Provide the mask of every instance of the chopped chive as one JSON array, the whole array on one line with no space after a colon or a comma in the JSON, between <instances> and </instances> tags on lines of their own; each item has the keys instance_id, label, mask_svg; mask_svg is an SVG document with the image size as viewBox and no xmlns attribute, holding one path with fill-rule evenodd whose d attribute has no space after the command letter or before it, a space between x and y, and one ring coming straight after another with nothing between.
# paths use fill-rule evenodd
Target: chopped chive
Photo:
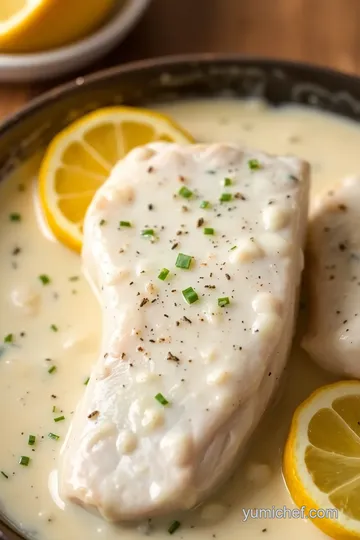
<instances>
[{"instance_id":1,"label":"chopped chive","mask_svg":"<svg viewBox=\"0 0 360 540\"><path fill-rule=\"evenodd\" d=\"M173 534L180 528L181 524L179 521L175 520L171 523L171 524L168 529L168 533L172 535Z\"/></svg>"},{"instance_id":2,"label":"chopped chive","mask_svg":"<svg viewBox=\"0 0 360 540\"><path fill-rule=\"evenodd\" d=\"M57 369L56 366L52 365L54 366L52 366L48 369L48 373L50 374L54 373Z\"/></svg>"},{"instance_id":3,"label":"chopped chive","mask_svg":"<svg viewBox=\"0 0 360 540\"><path fill-rule=\"evenodd\" d=\"M145 229L141 231L141 236L146 237L150 237L155 235L155 233L153 229Z\"/></svg>"},{"instance_id":4,"label":"chopped chive","mask_svg":"<svg viewBox=\"0 0 360 540\"><path fill-rule=\"evenodd\" d=\"M175 265L176 267L184 269L189 269L191 264L191 261L193 257L191 256L180 253L179 253L176 260Z\"/></svg>"},{"instance_id":5,"label":"chopped chive","mask_svg":"<svg viewBox=\"0 0 360 540\"><path fill-rule=\"evenodd\" d=\"M227 187L231 185L232 185L232 180L229 178L225 178L224 181L224 186Z\"/></svg>"},{"instance_id":6,"label":"chopped chive","mask_svg":"<svg viewBox=\"0 0 360 540\"><path fill-rule=\"evenodd\" d=\"M160 393L158 393L155 397L155 398L161 405L165 406L169 404L169 401Z\"/></svg>"},{"instance_id":7,"label":"chopped chive","mask_svg":"<svg viewBox=\"0 0 360 540\"><path fill-rule=\"evenodd\" d=\"M0 471L2 476L7 479L10 477L3 471Z\"/></svg>"},{"instance_id":8,"label":"chopped chive","mask_svg":"<svg viewBox=\"0 0 360 540\"><path fill-rule=\"evenodd\" d=\"M30 458L27 456L21 456L19 460L19 464L24 466L28 466L30 461Z\"/></svg>"},{"instance_id":9,"label":"chopped chive","mask_svg":"<svg viewBox=\"0 0 360 540\"><path fill-rule=\"evenodd\" d=\"M166 279L169 273L169 270L167 268L163 268L160 272L158 276L159 279L163 281Z\"/></svg>"},{"instance_id":10,"label":"chopped chive","mask_svg":"<svg viewBox=\"0 0 360 540\"><path fill-rule=\"evenodd\" d=\"M33 446L35 444L36 440L36 436L32 435L29 435L28 440L28 445Z\"/></svg>"},{"instance_id":11,"label":"chopped chive","mask_svg":"<svg viewBox=\"0 0 360 540\"><path fill-rule=\"evenodd\" d=\"M101 221L99 223L100 226L103 226L107 223L105 219L101 219Z\"/></svg>"},{"instance_id":12,"label":"chopped chive","mask_svg":"<svg viewBox=\"0 0 360 540\"><path fill-rule=\"evenodd\" d=\"M198 300L198 296L195 290L191 287L188 288L182 291L182 294L185 300L188 304L191 304L197 301Z\"/></svg>"},{"instance_id":13,"label":"chopped chive","mask_svg":"<svg viewBox=\"0 0 360 540\"><path fill-rule=\"evenodd\" d=\"M87 386L90 380L90 377L87 377L84 382L84 386L85 384Z\"/></svg>"},{"instance_id":14,"label":"chopped chive","mask_svg":"<svg viewBox=\"0 0 360 540\"><path fill-rule=\"evenodd\" d=\"M60 436L55 434L51 432L49 434L48 432L48 437L51 439L55 440L59 440L60 438Z\"/></svg>"},{"instance_id":15,"label":"chopped chive","mask_svg":"<svg viewBox=\"0 0 360 540\"><path fill-rule=\"evenodd\" d=\"M52 409L52 412L55 413L57 412L57 409L55 405L54 405Z\"/></svg>"},{"instance_id":16,"label":"chopped chive","mask_svg":"<svg viewBox=\"0 0 360 540\"><path fill-rule=\"evenodd\" d=\"M14 339L14 335L11 333L4 337L4 343L13 343Z\"/></svg>"},{"instance_id":17,"label":"chopped chive","mask_svg":"<svg viewBox=\"0 0 360 540\"><path fill-rule=\"evenodd\" d=\"M205 201L205 200L201 202L200 207L200 208L205 209L209 207L210 205L209 201Z\"/></svg>"},{"instance_id":18,"label":"chopped chive","mask_svg":"<svg viewBox=\"0 0 360 540\"><path fill-rule=\"evenodd\" d=\"M235 245L232 247L231 247L229 251L232 251L236 249L238 247Z\"/></svg>"},{"instance_id":19,"label":"chopped chive","mask_svg":"<svg viewBox=\"0 0 360 540\"><path fill-rule=\"evenodd\" d=\"M43 274L39 276L39 278L43 285L46 285L50 283L51 281L48 275Z\"/></svg>"},{"instance_id":20,"label":"chopped chive","mask_svg":"<svg viewBox=\"0 0 360 540\"><path fill-rule=\"evenodd\" d=\"M261 168L261 166L260 162L256 159L250 159L248 162L249 168L252 170L257 170Z\"/></svg>"},{"instance_id":21,"label":"chopped chive","mask_svg":"<svg viewBox=\"0 0 360 540\"><path fill-rule=\"evenodd\" d=\"M191 198L193 194L194 193L185 186L184 186L180 188L179 192L178 192L180 196L187 199Z\"/></svg>"},{"instance_id":22,"label":"chopped chive","mask_svg":"<svg viewBox=\"0 0 360 540\"><path fill-rule=\"evenodd\" d=\"M58 327L54 324L53 323L50 327L52 331L57 332L58 332Z\"/></svg>"},{"instance_id":23,"label":"chopped chive","mask_svg":"<svg viewBox=\"0 0 360 540\"><path fill-rule=\"evenodd\" d=\"M11 213L9 217L10 221L17 222L21 221L21 214L19 213Z\"/></svg>"},{"instance_id":24,"label":"chopped chive","mask_svg":"<svg viewBox=\"0 0 360 540\"><path fill-rule=\"evenodd\" d=\"M229 304L230 304L230 300L229 297L224 297L222 298L218 298L218 306L220 307L224 307Z\"/></svg>"},{"instance_id":25,"label":"chopped chive","mask_svg":"<svg viewBox=\"0 0 360 540\"><path fill-rule=\"evenodd\" d=\"M62 415L62 416L54 418L54 422L59 422L65 420L65 416Z\"/></svg>"},{"instance_id":26,"label":"chopped chive","mask_svg":"<svg viewBox=\"0 0 360 540\"><path fill-rule=\"evenodd\" d=\"M205 235L214 235L215 232L213 228L207 228L205 227L203 231Z\"/></svg>"},{"instance_id":27,"label":"chopped chive","mask_svg":"<svg viewBox=\"0 0 360 540\"><path fill-rule=\"evenodd\" d=\"M119 223L119 227L128 227L128 228L132 226L131 223L132 222L126 221L120 221Z\"/></svg>"},{"instance_id":28,"label":"chopped chive","mask_svg":"<svg viewBox=\"0 0 360 540\"><path fill-rule=\"evenodd\" d=\"M221 203L222 202L228 202L232 200L232 194L230 193L222 193L219 199Z\"/></svg>"}]
</instances>

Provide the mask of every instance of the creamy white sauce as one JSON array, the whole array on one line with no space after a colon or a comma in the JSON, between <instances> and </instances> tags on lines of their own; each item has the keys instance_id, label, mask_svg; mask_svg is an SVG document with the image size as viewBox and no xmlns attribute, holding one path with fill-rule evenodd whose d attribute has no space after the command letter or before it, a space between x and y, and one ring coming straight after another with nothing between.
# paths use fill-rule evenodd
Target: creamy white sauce
<instances>
[{"instance_id":1,"label":"creamy white sauce","mask_svg":"<svg viewBox=\"0 0 360 540\"><path fill-rule=\"evenodd\" d=\"M100 339L100 315L97 301L81 274L80 258L45 235L39 223L34 203L33 183L39 160L35 160L0 184L0 322L1 340L12 332L16 343L2 354L0 362L0 438L0 468L9 478L0 475L0 497L5 511L18 527L45 540L82 539L137 540L148 528L146 524L138 530L133 527L115 527L71 504L64 504L56 495L56 470L60 449L70 423L72 414L85 389L84 383L97 356ZM245 522L242 509L293 506L284 484L281 472L282 449L294 407L314 389L331 378L314 365L300 348L296 339L282 388L252 439L248 453L233 478L202 507L182 516L174 516L153 523L153 538L169 538L167 528L172 519L179 519L183 525L173 536L187 540L238 537L277 540L283 538L320 540L325 537L312 524L300 519L250 519ZM309 160L313 167L313 192L335 183L343 176L359 173L358 149L360 145L360 129L353 123L327 115L292 107L275 110L257 104L221 100L168 105L160 108L173 116L199 140L244 142L250 146L277 153L292 153ZM21 455L32 457L28 467L18 465ZM20 212L22 221L9 221L10 212ZM52 282L44 286L38 278L47 273ZM27 446L30 433L37 436L35 447ZM58 441L48 438L49 431L59 435ZM63 415L66 420L55 423L54 418ZM50 375L48 370L53 364L58 368ZM25 185L25 191L18 191L19 182ZM81 276L78 281L70 281L72 276ZM56 325L58 331L51 330L51 325Z\"/></svg>"}]
</instances>

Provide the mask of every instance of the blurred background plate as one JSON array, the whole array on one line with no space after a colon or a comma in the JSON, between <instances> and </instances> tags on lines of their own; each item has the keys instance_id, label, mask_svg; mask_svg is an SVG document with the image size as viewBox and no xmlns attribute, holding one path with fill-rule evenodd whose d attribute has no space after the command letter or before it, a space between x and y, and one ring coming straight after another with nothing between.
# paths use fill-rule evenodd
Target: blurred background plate
<instances>
[{"instance_id":1,"label":"blurred background plate","mask_svg":"<svg viewBox=\"0 0 360 540\"><path fill-rule=\"evenodd\" d=\"M0 82L6 81L19 82L31 81L58 77L81 68L100 58L108 52L117 44L122 41L140 18L151 0L126 0L125 5L122 1L110 19L99 30L87 37L71 45L46 52L31 54L0 54Z\"/></svg>"}]
</instances>

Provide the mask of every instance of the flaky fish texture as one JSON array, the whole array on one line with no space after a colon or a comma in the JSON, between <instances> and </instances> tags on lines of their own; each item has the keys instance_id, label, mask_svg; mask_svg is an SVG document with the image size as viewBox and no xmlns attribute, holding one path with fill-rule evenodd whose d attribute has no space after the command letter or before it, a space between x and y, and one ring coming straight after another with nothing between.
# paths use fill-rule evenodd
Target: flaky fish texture
<instances>
[{"instance_id":1,"label":"flaky fish texture","mask_svg":"<svg viewBox=\"0 0 360 540\"><path fill-rule=\"evenodd\" d=\"M291 157L275 157L229 144L179 146L165 143L155 143L134 150L114 168L108 181L98 191L87 214L84 226L83 260L85 272L99 299L103 315L102 351L92 373L85 395L76 412L63 452L60 474L60 488L63 496L99 513L109 521L135 520L193 507L204 499L229 474L275 391L285 365L292 337L303 258L302 250L307 216L309 169L306 163Z\"/></svg>"}]
</instances>

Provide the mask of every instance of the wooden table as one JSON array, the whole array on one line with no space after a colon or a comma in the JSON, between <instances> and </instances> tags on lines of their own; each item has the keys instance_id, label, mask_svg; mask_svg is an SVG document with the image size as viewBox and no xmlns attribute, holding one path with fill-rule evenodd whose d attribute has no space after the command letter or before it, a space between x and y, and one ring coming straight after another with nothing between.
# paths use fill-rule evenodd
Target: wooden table
<instances>
[{"instance_id":1,"label":"wooden table","mask_svg":"<svg viewBox=\"0 0 360 540\"><path fill-rule=\"evenodd\" d=\"M346 72L360 73L360 0L152 0L151 6L143 19L127 40L106 58L96 65L91 67L90 71L132 60L180 53L205 52L239 53L299 60L333 67ZM5 116L16 110L30 99L60 81L53 81L44 85L35 84L23 85L0 85L0 116Z\"/></svg>"}]
</instances>

